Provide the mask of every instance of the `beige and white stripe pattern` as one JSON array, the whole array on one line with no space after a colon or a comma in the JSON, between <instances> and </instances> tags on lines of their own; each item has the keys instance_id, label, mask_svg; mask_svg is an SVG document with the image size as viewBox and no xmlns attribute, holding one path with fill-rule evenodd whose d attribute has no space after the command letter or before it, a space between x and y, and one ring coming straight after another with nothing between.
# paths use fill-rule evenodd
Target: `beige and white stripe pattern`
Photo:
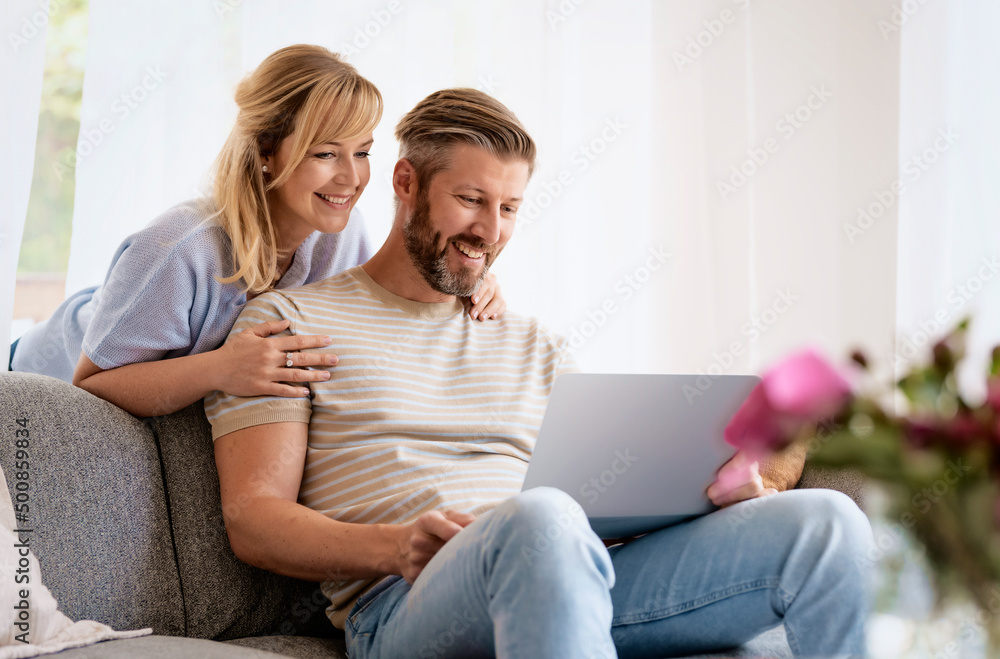
<instances>
[{"instance_id":1,"label":"beige and white stripe pattern","mask_svg":"<svg viewBox=\"0 0 1000 659\"><path fill-rule=\"evenodd\" d=\"M251 426L282 421L308 422L309 442L299 502L342 522L407 524L431 509L452 509L481 514L519 491L555 377L572 366L564 344L532 320L507 313L500 321L471 321L460 302L427 305L400 298L378 286L359 266L332 278L299 288L268 293L250 302L233 328L233 333L267 320L290 318L292 334L330 334L334 343L324 350L340 357L328 381L312 384L313 400L263 397L239 398L218 392L205 400L214 438ZM333 603L327 613L340 629L354 600L375 581L325 582L324 590Z\"/></svg>"}]
</instances>

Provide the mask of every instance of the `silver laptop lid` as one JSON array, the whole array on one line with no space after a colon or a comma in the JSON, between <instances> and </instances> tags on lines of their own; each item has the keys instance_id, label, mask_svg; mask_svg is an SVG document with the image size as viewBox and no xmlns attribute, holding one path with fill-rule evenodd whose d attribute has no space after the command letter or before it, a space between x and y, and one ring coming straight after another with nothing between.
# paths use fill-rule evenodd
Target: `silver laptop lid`
<instances>
[{"instance_id":1,"label":"silver laptop lid","mask_svg":"<svg viewBox=\"0 0 1000 659\"><path fill-rule=\"evenodd\" d=\"M718 469L736 451L724 442L722 431L760 378L750 375L721 376L618 374L565 374L555 382L522 490L546 485L563 490L580 503L597 533L603 537L623 537L653 530L715 509L704 493Z\"/></svg>"}]
</instances>

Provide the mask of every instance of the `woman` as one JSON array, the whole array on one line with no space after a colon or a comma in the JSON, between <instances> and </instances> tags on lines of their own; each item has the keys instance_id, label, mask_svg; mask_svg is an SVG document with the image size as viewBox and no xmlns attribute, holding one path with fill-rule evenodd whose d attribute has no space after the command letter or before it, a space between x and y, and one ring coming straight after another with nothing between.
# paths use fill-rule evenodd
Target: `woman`
<instances>
[{"instance_id":1,"label":"woman","mask_svg":"<svg viewBox=\"0 0 1000 659\"><path fill-rule=\"evenodd\" d=\"M275 52L237 86L238 121L217 160L213 199L179 204L121 243L102 287L86 289L66 300L46 323L33 328L14 345L11 368L64 378L138 416L155 416L177 411L218 389L236 395L306 396L309 390L292 384L329 379L328 368L336 363L336 357L298 351L330 344L330 336L269 336L287 330L287 321L263 323L222 344L247 300L272 288L288 288L318 281L367 260L371 253L361 216L353 210L370 177L368 154L374 129L381 117L382 99L377 89L335 54L318 46L296 45ZM491 276L471 302L470 315L481 320L502 314L505 306Z\"/></svg>"}]
</instances>

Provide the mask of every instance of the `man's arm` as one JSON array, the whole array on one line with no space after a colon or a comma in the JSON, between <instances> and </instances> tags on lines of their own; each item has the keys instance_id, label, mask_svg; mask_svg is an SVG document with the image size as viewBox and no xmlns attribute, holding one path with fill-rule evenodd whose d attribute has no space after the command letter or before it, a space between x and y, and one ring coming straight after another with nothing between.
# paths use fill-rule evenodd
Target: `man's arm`
<instances>
[{"instance_id":1,"label":"man's arm","mask_svg":"<svg viewBox=\"0 0 1000 659\"><path fill-rule=\"evenodd\" d=\"M715 505L724 507L742 501L783 491L794 487L801 477L805 462L807 447L803 445L793 445L784 451L756 460L742 450L720 468L715 481L707 488L707 494Z\"/></svg>"},{"instance_id":2,"label":"man's arm","mask_svg":"<svg viewBox=\"0 0 1000 659\"><path fill-rule=\"evenodd\" d=\"M707 488L707 494L714 504L723 507L746 500L772 494L794 488L800 480L804 466L808 447L799 442L782 451L760 460L756 464L744 453L738 453L721 468L715 482ZM630 542L632 538L626 539L604 539L604 544L609 547L624 542Z\"/></svg>"},{"instance_id":3,"label":"man's arm","mask_svg":"<svg viewBox=\"0 0 1000 659\"><path fill-rule=\"evenodd\" d=\"M801 479L807 455L808 447L805 443L796 442L784 450L760 461L759 470L765 487L773 488L780 492L794 488Z\"/></svg>"},{"instance_id":4,"label":"man's arm","mask_svg":"<svg viewBox=\"0 0 1000 659\"><path fill-rule=\"evenodd\" d=\"M308 425L297 421L254 426L222 436L215 441L216 462L219 474L223 514L230 542L236 556L249 564L281 574L311 581L365 579L400 573L412 583L429 560L447 541L473 520L474 516L453 512L428 511L410 525L360 524L339 522L296 502L305 463Z\"/></svg>"}]
</instances>

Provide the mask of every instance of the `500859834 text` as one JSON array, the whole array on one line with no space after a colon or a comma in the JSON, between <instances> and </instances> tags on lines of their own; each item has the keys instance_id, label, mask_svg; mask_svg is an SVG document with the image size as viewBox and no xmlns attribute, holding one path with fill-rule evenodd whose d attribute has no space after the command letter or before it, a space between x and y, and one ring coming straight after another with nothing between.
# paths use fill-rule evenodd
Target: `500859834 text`
<instances>
[{"instance_id":1,"label":"500859834 text","mask_svg":"<svg viewBox=\"0 0 1000 659\"><path fill-rule=\"evenodd\" d=\"M14 580L18 587L16 601L14 627L20 632L14 636L16 640L25 644L29 643L30 621L30 538L32 531L30 527L30 437L29 420L25 418L15 418L13 493L12 502L17 525L13 530L17 540L14 545L18 559L14 574Z\"/></svg>"}]
</instances>

